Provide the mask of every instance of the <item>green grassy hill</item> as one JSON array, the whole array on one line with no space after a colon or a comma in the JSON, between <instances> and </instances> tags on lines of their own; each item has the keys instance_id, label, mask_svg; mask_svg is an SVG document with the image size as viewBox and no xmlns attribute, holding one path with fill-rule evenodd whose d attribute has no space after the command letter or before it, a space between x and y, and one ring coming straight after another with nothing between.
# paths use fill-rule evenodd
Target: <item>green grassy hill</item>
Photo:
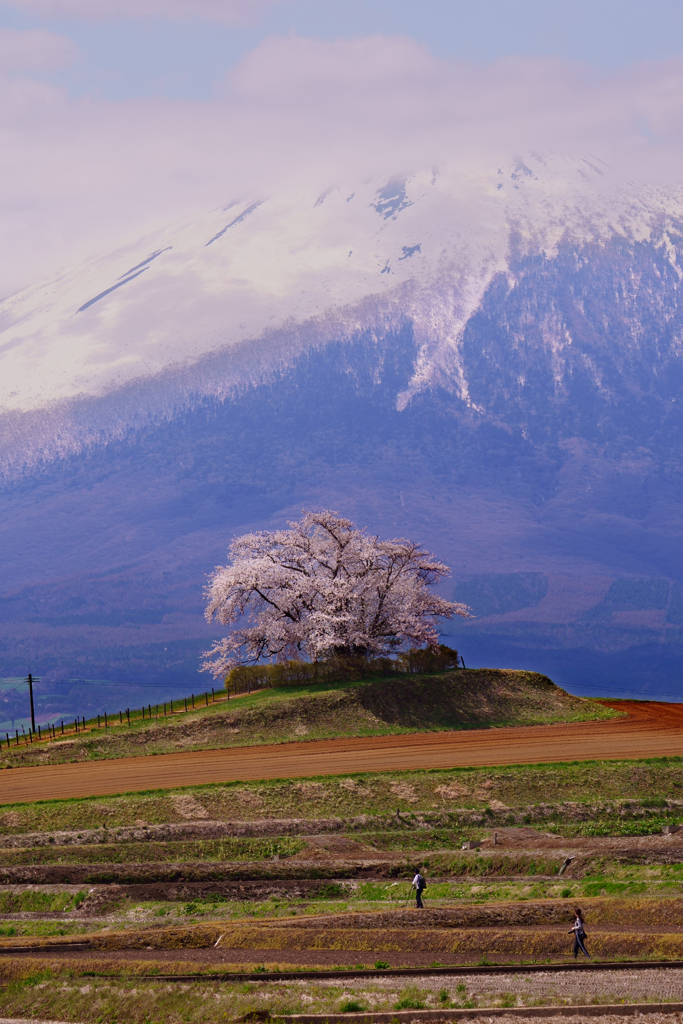
<instances>
[{"instance_id":1,"label":"green grassy hill","mask_svg":"<svg viewBox=\"0 0 683 1024\"><path fill-rule=\"evenodd\" d=\"M593 700L572 696L553 684L549 678L535 673L507 670L458 670L437 675L396 677L357 682L268 689L184 712L176 702L174 715L163 716L163 710L143 720L139 711L130 724L114 722L107 731L91 722L85 731L49 742L4 746L0 753L0 765L9 766L66 762L211 748L217 748L329 738L508 726L527 726L557 722L575 722L614 717L617 713Z\"/></svg>"}]
</instances>

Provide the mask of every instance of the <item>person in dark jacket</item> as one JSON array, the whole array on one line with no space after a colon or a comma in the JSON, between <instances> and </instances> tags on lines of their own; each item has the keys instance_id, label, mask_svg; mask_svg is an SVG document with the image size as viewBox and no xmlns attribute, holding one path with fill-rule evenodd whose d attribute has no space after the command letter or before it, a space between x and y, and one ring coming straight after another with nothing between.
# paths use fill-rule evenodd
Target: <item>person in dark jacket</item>
<instances>
[{"instance_id":1,"label":"person in dark jacket","mask_svg":"<svg viewBox=\"0 0 683 1024\"><path fill-rule=\"evenodd\" d=\"M422 900L422 894L426 886L426 882L424 878L417 869L412 884L416 891L416 908L424 908Z\"/></svg>"},{"instance_id":2,"label":"person in dark jacket","mask_svg":"<svg viewBox=\"0 0 683 1024\"><path fill-rule=\"evenodd\" d=\"M579 950L581 950L587 958L591 958L584 944L584 940L586 936L584 925L584 919L580 908L575 908L575 921L572 929L570 929L569 934L573 933L575 937L574 954L575 960L578 956Z\"/></svg>"}]
</instances>

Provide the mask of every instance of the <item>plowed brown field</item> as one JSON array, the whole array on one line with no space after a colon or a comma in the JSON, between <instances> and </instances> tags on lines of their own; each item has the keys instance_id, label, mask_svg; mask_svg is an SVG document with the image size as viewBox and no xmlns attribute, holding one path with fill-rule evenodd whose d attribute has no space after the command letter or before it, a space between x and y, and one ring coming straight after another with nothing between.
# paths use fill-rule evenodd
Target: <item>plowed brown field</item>
<instances>
[{"instance_id":1,"label":"plowed brown field","mask_svg":"<svg viewBox=\"0 0 683 1024\"><path fill-rule=\"evenodd\" d=\"M618 760L683 755L683 704L605 700L604 704L627 713L614 720L539 726L338 739L168 754L12 769L0 771L0 804L109 795L127 792L191 786L222 782L318 776L360 772L426 769L604 759Z\"/></svg>"}]
</instances>

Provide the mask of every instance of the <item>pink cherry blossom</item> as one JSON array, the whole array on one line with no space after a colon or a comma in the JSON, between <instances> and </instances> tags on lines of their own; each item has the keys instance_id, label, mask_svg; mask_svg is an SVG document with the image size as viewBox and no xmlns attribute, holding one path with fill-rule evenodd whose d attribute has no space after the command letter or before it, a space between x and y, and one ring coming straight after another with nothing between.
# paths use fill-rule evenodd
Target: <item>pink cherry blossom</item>
<instances>
[{"instance_id":1,"label":"pink cherry blossom","mask_svg":"<svg viewBox=\"0 0 683 1024\"><path fill-rule=\"evenodd\" d=\"M235 664L267 660L318 660L334 656L378 656L438 644L437 619L469 614L467 607L441 598L429 588L450 573L450 569L416 543L404 539L382 540L369 534L335 512L326 510L319 512L305 512L301 521L288 523L289 529L246 534L234 540L229 551L231 563L215 570L206 589L207 602L206 617L234 628L206 654L203 668L222 678Z\"/></svg>"}]
</instances>

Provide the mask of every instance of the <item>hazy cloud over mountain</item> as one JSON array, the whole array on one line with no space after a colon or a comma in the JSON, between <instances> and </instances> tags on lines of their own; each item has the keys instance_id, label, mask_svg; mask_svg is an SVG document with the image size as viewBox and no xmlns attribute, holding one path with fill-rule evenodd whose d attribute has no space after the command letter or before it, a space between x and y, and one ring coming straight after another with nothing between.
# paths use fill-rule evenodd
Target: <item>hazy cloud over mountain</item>
<instances>
[{"instance_id":1,"label":"hazy cloud over mountain","mask_svg":"<svg viewBox=\"0 0 683 1024\"><path fill-rule=\"evenodd\" d=\"M45 31L6 30L0 39L4 72L0 84L0 162L5 198L0 214L0 228L6 241L0 261L0 292L5 295L68 264L107 248L187 211L209 208L246 189L265 193L293 180L323 189L339 178L403 171L456 159L478 166L482 156L495 160L538 149L595 154L627 176L670 179L679 173L683 119L683 62L679 58L600 75L587 67L553 58L504 58L484 66L438 59L411 39L380 36L329 42L295 36L265 39L217 85L213 97L204 103L158 97L111 101L91 95L72 96L48 72L79 57L73 42Z\"/></svg>"}]
</instances>

